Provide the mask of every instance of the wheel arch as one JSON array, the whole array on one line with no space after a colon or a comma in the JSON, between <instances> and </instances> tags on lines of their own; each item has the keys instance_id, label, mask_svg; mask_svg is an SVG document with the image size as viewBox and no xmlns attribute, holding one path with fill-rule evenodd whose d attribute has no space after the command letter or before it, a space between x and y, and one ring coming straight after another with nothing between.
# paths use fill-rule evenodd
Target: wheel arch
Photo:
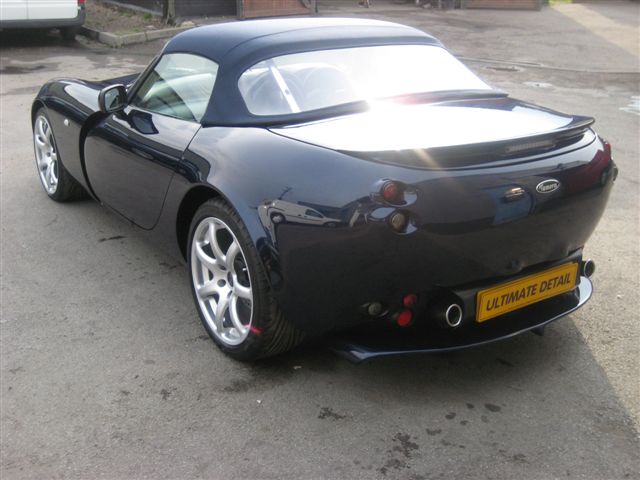
<instances>
[{"instance_id":1,"label":"wheel arch","mask_svg":"<svg viewBox=\"0 0 640 480\"><path fill-rule=\"evenodd\" d=\"M33 126L37 112L42 108L46 108L45 102L40 99L36 99L32 104L31 111L31 125Z\"/></svg>"},{"instance_id":2,"label":"wheel arch","mask_svg":"<svg viewBox=\"0 0 640 480\"><path fill-rule=\"evenodd\" d=\"M253 218L250 212L256 210L248 205L244 205L240 202L236 203L229 196L210 184L198 184L189 189L183 197L177 210L175 225L175 237L179 252L183 260L188 262L188 243L191 223L196 212L203 203L211 199L219 198L225 201L229 206L235 210L247 228L257 250L260 259L267 270L272 287L277 287L282 281L279 265L279 256L276 248L265 234L264 228L257 215Z\"/></svg>"},{"instance_id":3,"label":"wheel arch","mask_svg":"<svg viewBox=\"0 0 640 480\"><path fill-rule=\"evenodd\" d=\"M192 219L199 207L205 202L214 198L224 198L222 194L216 189L209 185L199 185L190 189L183 198L180 204L176 218L176 233L178 246L183 259L187 261L187 252L189 232Z\"/></svg>"},{"instance_id":4,"label":"wheel arch","mask_svg":"<svg viewBox=\"0 0 640 480\"><path fill-rule=\"evenodd\" d=\"M56 140L62 153L59 159L60 163L66 168L75 180L79 182L90 196L98 200L92 189L86 172L84 158L84 140L88 131L95 125L96 121L104 115L94 110L92 106L80 103L75 98L70 96L64 97L64 101L56 101L56 97L50 94L50 89L59 82L53 81L46 84L31 105L31 121L33 126L38 111L43 109L52 123L51 127L54 132L58 132ZM70 128L62 128L62 121L71 119ZM61 142L66 138L67 142ZM78 115L77 119L74 115Z\"/></svg>"}]
</instances>

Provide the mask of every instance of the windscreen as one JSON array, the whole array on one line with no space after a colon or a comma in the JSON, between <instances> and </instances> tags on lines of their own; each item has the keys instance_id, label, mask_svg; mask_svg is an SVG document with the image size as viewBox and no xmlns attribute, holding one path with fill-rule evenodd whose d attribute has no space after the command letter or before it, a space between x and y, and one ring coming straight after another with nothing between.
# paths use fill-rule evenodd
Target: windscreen
<instances>
[{"instance_id":1,"label":"windscreen","mask_svg":"<svg viewBox=\"0 0 640 480\"><path fill-rule=\"evenodd\" d=\"M360 101L372 101L414 94L456 90L490 90L491 88L442 47L428 45L387 45L314 51L285 55L262 61L245 71L239 79L239 90L251 114L264 116L283 115L320 109Z\"/></svg>"}]
</instances>

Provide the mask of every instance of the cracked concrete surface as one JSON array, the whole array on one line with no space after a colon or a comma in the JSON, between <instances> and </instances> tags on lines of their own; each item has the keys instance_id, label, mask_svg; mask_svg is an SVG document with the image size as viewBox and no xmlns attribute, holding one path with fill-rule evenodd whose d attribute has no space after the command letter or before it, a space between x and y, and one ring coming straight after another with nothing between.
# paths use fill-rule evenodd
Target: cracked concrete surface
<instances>
[{"instance_id":1,"label":"cracked concrete surface","mask_svg":"<svg viewBox=\"0 0 640 480\"><path fill-rule=\"evenodd\" d=\"M443 355L385 359L354 367L316 345L255 365L236 364L217 351L201 327L191 299L185 270L138 232L92 201L63 205L49 201L41 190L33 163L29 119L29 106L40 84L52 77L106 78L140 70L164 42L114 50L83 40L69 46L52 35L3 35L0 53L0 226L1 230L0 383L0 476L4 479L79 478L351 479L512 478L530 479L577 478L592 480L639 478L639 286L638 270L639 206L639 74L637 52L624 47L638 40L638 5L630 2L591 3L533 12L467 11L437 12L377 2L366 12L354 3L323 3L322 14L371 16L413 24L439 37L485 79L516 97L563 111L595 116L598 131L612 142L620 174L608 208L585 252L598 263L595 297L583 309L549 328L545 337L529 335L473 350Z\"/></svg>"}]
</instances>

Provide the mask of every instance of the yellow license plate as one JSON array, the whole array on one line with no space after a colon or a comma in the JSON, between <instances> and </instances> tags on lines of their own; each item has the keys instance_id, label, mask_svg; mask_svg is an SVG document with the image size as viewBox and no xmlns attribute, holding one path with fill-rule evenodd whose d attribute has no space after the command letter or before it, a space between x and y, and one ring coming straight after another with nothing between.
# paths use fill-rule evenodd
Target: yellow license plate
<instances>
[{"instance_id":1,"label":"yellow license plate","mask_svg":"<svg viewBox=\"0 0 640 480\"><path fill-rule=\"evenodd\" d=\"M481 291L477 295L476 321L481 322L566 292L572 290L576 284L578 272L578 263L568 263L530 276Z\"/></svg>"}]
</instances>

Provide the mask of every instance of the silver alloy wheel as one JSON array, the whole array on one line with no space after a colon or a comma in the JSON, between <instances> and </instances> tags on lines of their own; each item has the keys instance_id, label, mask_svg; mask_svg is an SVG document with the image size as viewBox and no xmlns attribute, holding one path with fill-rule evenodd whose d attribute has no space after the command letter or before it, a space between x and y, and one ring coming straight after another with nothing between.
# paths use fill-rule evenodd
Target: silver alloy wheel
<instances>
[{"instance_id":1,"label":"silver alloy wheel","mask_svg":"<svg viewBox=\"0 0 640 480\"><path fill-rule=\"evenodd\" d=\"M251 325L253 309L253 296L247 263L237 238L227 224L215 217L208 217L201 221L194 232L191 248L191 275L198 304L206 322L216 337L226 345L233 346L241 344L248 336Z\"/></svg>"},{"instance_id":2,"label":"silver alloy wheel","mask_svg":"<svg viewBox=\"0 0 640 480\"><path fill-rule=\"evenodd\" d=\"M53 135L49 122L42 114L36 118L34 129L34 143L37 167L42 184L48 194L52 195L57 191L59 170L57 152Z\"/></svg>"}]
</instances>

